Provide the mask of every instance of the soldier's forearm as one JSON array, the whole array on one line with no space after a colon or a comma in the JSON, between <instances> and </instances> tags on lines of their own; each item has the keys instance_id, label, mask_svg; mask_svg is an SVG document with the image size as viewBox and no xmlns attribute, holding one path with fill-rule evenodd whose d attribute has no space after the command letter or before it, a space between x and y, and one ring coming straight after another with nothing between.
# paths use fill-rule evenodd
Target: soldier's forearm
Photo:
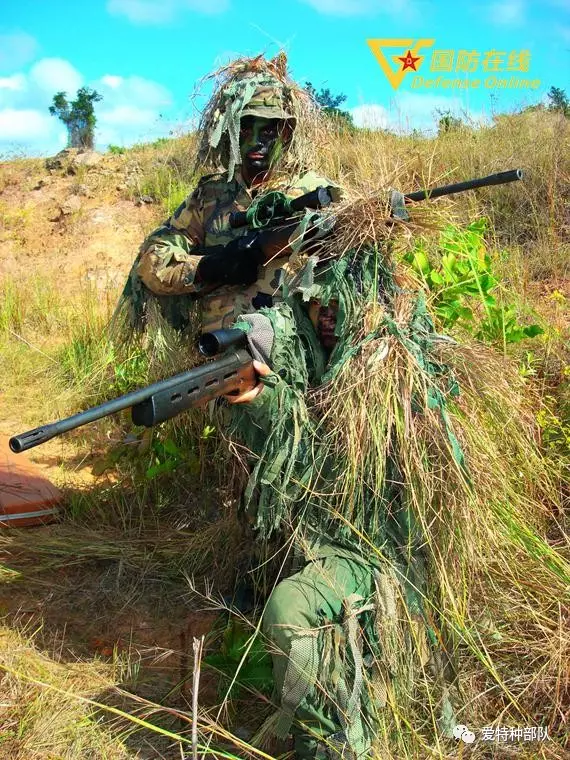
<instances>
[{"instance_id":1,"label":"soldier's forearm","mask_svg":"<svg viewBox=\"0 0 570 760\"><path fill-rule=\"evenodd\" d=\"M176 258L172 255L168 256L151 250L142 254L137 271L143 282L152 292L158 295L179 295L193 293L200 290L200 285L194 280L201 256L184 254L184 261L179 261L182 256Z\"/></svg>"}]
</instances>

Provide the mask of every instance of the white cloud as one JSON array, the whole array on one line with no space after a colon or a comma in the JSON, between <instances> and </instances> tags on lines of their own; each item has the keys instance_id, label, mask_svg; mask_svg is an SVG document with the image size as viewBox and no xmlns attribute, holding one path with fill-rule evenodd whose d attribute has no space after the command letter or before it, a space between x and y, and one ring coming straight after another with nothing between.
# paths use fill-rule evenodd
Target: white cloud
<instances>
[{"instance_id":1,"label":"white cloud","mask_svg":"<svg viewBox=\"0 0 570 760\"><path fill-rule=\"evenodd\" d=\"M49 115L34 109L7 109L0 110L0 141L20 143L30 142L35 143L42 140L47 135L54 136L54 124L53 120Z\"/></svg>"},{"instance_id":2,"label":"white cloud","mask_svg":"<svg viewBox=\"0 0 570 760\"><path fill-rule=\"evenodd\" d=\"M109 0L107 4L107 10L114 15L121 15L126 16L128 20L134 23L147 24L166 22L172 20L172 3L167 0L162 2L153 0Z\"/></svg>"},{"instance_id":3,"label":"white cloud","mask_svg":"<svg viewBox=\"0 0 570 760\"><path fill-rule=\"evenodd\" d=\"M168 127L161 119L161 112L169 107L172 101L171 93L159 83L137 76L123 77L116 75L106 75L92 85L103 97L97 108L96 144L105 149L108 144L129 145L140 140L149 140L167 132Z\"/></svg>"},{"instance_id":4,"label":"white cloud","mask_svg":"<svg viewBox=\"0 0 570 760\"><path fill-rule=\"evenodd\" d=\"M76 90L82 85L83 79L81 75L68 61L58 58L46 58L41 60L32 67L29 75L31 82L50 97L58 91L63 91L75 95Z\"/></svg>"},{"instance_id":5,"label":"white cloud","mask_svg":"<svg viewBox=\"0 0 570 760\"><path fill-rule=\"evenodd\" d=\"M521 24L525 18L525 7L522 0L499 0L488 7L490 17L492 21L502 25L506 25Z\"/></svg>"},{"instance_id":6,"label":"white cloud","mask_svg":"<svg viewBox=\"0 0 570 760\"><path fill-rule=\"evenodd\" d=\"M0 154L16 151L32 154L52 154L66 145L66 131L62 122L47 112L56 91L66 91L69 99L73 99L77 90L84 82L84 77L65 59L46 58L35 63L27 73L19 72L0 78ZM168 133L170 125L161 115L172 105L172 94L159 83L139 76L123 76L116 74L105 74L99 79L85 84L99 92L104 98L95 104L97 123L95 134L96 147L104 150L108 144L130 145L137 141L150 140Z\"/></svg>"},{"instance_id":7,"label":"white cloud","mask_svg":"<svg viewBox=\"0 0 570 760\"><path fill-rule=\"evenodd\" d=\"M148 107L162 107L171 104L171 94L167 89L158 83L138 76L132 76L123 79L119 86L113 88L116 97L122 101L133 102L137 104L144 104ZM109 103L110 94L106 96Z\"/></svg>"},{"instance_id":8,"label":"white cloud","mask_svg":"<svg viewBox=\"0 0 570 760\"><path fill-rule=\"evenodd\" d=\"M123 105L102 113L98 116L98 124L105 126L123 126L127 129L133 127L150 127L158 117L157 113L153 110L129 105Z\"/></svg>"},{"instance_id":9,"label":"white cloud","mask_svg":"<svg viewBox=\"0 0 570 760\"><path fill-rule=\"evenodd\" d=\"M8 108L22 110L30 109L47 111L55 93L59 91L67 92L68 97L74 97L77 89L82 84L83 78L79 72L66 60L57 58L45 58L35 63L27 73L17 72L0 79L0 109Z\"/></svg>"},{"instance_id":10,"label":"white cloud","mask_svg":"<svg viewBox=\"0 0 570 760\"><path fill-rule=\"evenodd\" d=\"M399 132L408 132L414 129L427 132L435 132L439 116L437 111L450 112L462 119L476 123L488 121L488 117L482 112L470 109L464 101L459 97L429 94L409 93L404 92L394 97L389 108L379 104L363 104L350 110L357 126L381 129L386 128Z\"/></svg>"},{"instance_id":11,"label":"white cloud","mask_svg":"<svg viewBox=\"0 0 570 760\"><path fill-rule=\"evenodd\" d=\"M136 24L165 24L171 22L177 16L185 11L194 11L208 15L214 15L224 12L229 6L229 0L107 0L107 11L113 15L124 16L130 21Z\"/></svg>"},{"instance_id":12,"label":"white cloud","mask_svg":"<svg viewBox=\"0 0 570 760\"><path fill-rule=\"evenodd\" d=\"M351 109L351 113L356 127L363 127L371 129L383 129L388 127L390 119L388 110L383 106L375 104L364 104Z\"/></svg>"},{"instance_id":13,"label":"white cloud","mask_svg":"<svg viewBox=\"0 0 570 760\"><path fill-rule=\"evenodd\" d=\"M419 6L426 3L413 0L393 0L386 2L386 0L300 0L319 12L328 15L344 16L363 15L378 13L400 18L407 21L419 15Z\"/></svg>"},{"instance_id":14,"label":"white cloud","mask_svg":"<svg viewBox=\"0 0 570 760\"><path fill-rule=\"evenodd\" d=\"M0 35L0 71L13 70L25 65L35 57L38 47L36 40L30 34L23 32L15 32L13 33Z\"/></svg>"},{"instance_id":15,"label":"white cloud","mask_svg":"<svg viewBox=\"0 0 570 760\"><path fill-rule=\"evenodd\" d=\"M3 89L15 91L22 90L26 88L26 79L24 75L20 73L8 77L0 78L0 89Z\"/></svg>"},{"instance_id":16,"label":"white cloud","mask_svg":"<svg viewBox=\"0 0 570 760\"><path fill-rule=\"evenodd\" d=\"M111 88L115 89L119 87L123 81L122 77L114 75L106 75L101 78L101 82Z\"/></svg>"}]
</instances>

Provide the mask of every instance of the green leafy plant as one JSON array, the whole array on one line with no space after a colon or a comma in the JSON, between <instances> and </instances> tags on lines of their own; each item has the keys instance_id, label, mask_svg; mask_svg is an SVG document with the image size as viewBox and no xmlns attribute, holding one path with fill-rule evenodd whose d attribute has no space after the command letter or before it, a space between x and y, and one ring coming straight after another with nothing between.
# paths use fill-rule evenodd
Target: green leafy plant
<instances>
[{"instance_id":1,"label":"green leafy plant","mask_svg":"<svg viewBox=\"0 0 570 760\"><path fill-rule=\"evenodd\" d=\"M49 108L50 114L57 116L65 125L68 131L68 147L93 149L96 120L93 103L102 100L102 96L94 90L83 87L78 89L76 99L68 103L66 92L60 91L54 95L52 104Z\"/></svg>"},{"instance_id":2,"label":"green leafy plant","mask_svg":"<svg viewBox=\"0 0 570 760\"><path fill-rule=\"evenodd\" d=\"M446 133L465 129L465 125L461 118L455 115L448 109L444 110L436 109L436 113L438 117L438 135L440 136Z\"/></svg>"},{"instance_id":3,"label":"green leafy plant","mask_svg":"<svg viewBox=\"0 0 570 760\"><path fill-rule=\"evenodd\" d=\"M162 147L168 144L171 140L171 138L163 137L159 137L150 144L154 147Z\"/></svg>"},{"instance_id":4,"label":"green leafy plant","mask_svg":"<svg viewBox=\"0 0 570 760\"><path fill-rule=\"evenodd\" d=\"M216 430L215 426L205 425L201 435L201 439L207 441L211 439L216 431Z\"/></svg>"},{"instance_id":5,"label":"green leafy plant","mask_svg":"<svg viewBox=\"0 0 570 760\"><path fill-rule=\"evenodd\" d=\"M148 355L140 349L120 362L114 363L113 367L114 379L112 391L122 395L136 388L147 384L148 366Z\"/></svg>"},{"instance_id":6,"label":"green leafy plant","mask_svg":"<svg viewBox=\"0 0 570 760\"><path fill-rule=\"evenodd\" d=\"M194 452L182 449L170 438L167 438L163 441L157 439L153 440L151 448L152 452L152 463L147 469L145 473L145 477L150 480L166 473L170 473L183 464L193 474L198 474L200 466L199 460Z\"/></svg>"},{"instance_id":7,"label":"green leafy plant","mask_svg":"<svg viewBox=\"0 0 570 760\"><path fill-rule=\"evenodd\" d=\"M329 88L322 88L318 92L311 82L306 82L305 89L316 104L318 104L326 116L335 120L340 127L350 131L354 131L355 127L352 115L349 111L342 110L339 106L347 100L347 96L344 94L334 95Z\"/></svg>"},{"instance_id":8,"label":"green leafy plant","mask_svg":"<svg viewBox=\"0 0 570 760\"><path fill-rule=\"evenodd\" d=\"M126 153L126 148L125 148L121 146L111 144L109 145L108 146L108 152L114 155L121 155Z\"/></svg>"},{"instance_id":9,"label":"green leafy plant","mask_svg":"<svg viewBox=\"0 0 570 760\"><path fill-rule=\"evenodd\" d=\"M560 111L565 117L570 117L570 100L564 89L552 86L547 94L548 100L548 109L554 111Z\"/></svg>"},{"instance_id":10,"label":"green leafy plant","mask_svg":"<svg viewBox=\"0 0 570 760\"><path fill-rule=\"evenodd\" d=\"M523 326L518 323L517 308L513 305L504 307L500 305L494 305L488 311L487 318L482 321L479 329L476 333L476 337L484 342L493 343L502 343L506 344L517 343L526 338L532 338L545 332L539 325L535 324Z\"/></svg>"},{"instance_id":11,"label":"green leafy plant","mask_svg":"<svg viewBox=\"0 0 570 760\"><path fill-rule=\"evenodd\" d=\"M566 462L566 467L570 462L570 365L565 365L562 372L562 380L553 395L546 395L543 399L543 406L537 414L537 421L542 433L542 443L546 451L551 455L559 457Z\"/></svg>"},{"instance_id":12,"label":"green leafy plant","mask_svg":"<svg viewBox=\"0 0 570 760\"><path fill-rule=\"evenodd\" d=\"M206 656L203 661L221 675L220 686L220 693L229 698L237 698L243 689L255 690L270 696L273 686L272 662L269 654L257 635L251 642L252 631L235 618L231 618L224 631L222 644L219 652Z\"/></svg>"},{"instance_id":13,"label":"green leafy plant","mask_svg":"<svg viewBox=\"0 0 570 760\"><path fill-rule=\"evenodd\" d=\"M442 232L437 246L442 254L440 260L435 264L431 262L425 242L420 238L405 258L432 293L435 312L443 327L447 329L457 326L469 332L482 342L507 344L516 343L526 338L532 338L544 332L537 323L525 326L518 323L518 310L515 304L498 301L499 282L492 270L492 263L485 244L486 219L482 218L462 228L449 224Z\"/></svg>"},{"instance_id":14,"label":"green leafy plant","mask_svg":"<svg viewBox=\"0 0 570 760\"><path fill-rule=\"evenodd\" d=\"M519 375L525 379L538 376L537 369L540 365L540 361L533 352L526 352L526 354L519 364Z\"/></svg>"}]
</instances>

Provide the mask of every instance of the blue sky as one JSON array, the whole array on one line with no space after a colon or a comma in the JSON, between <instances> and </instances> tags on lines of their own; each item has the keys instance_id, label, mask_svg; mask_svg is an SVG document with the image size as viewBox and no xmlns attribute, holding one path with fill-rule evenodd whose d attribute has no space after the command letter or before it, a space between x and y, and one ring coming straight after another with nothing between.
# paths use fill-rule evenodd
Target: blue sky
<instances>
[{"instance_id":1,"label":"blue sky","mask_svg":"<svg viewBox=\"0 0 570 760\"><path fill-rule=\"evenodd\" d=\"M97 147L103 149L109 144L126 145L189 128L196 113L191 97L200 78L235 55L275 54L282 46L288 53L291 74L303 84L307 80L348 96L344 107L352 111L357 123L391 127L428 129L433 126L435 108L468 113L474 120L489 118L493 112L508 111L543 98L552 84L570 90L570 0L493 0L468 3L428 0L276 0L250 2L245 0L91 0L82 4L68 0L6 0L0 16L0 154L22 151L32 154L51 154L66 144L65 127L47 111L54 93L62 89L73 95L82 84L96 88L104 97L98 105ZM426 56L419 73L425 77L437 77L429 68L433 50L460 51L529 51L529 72L496 73L499 78L523 77L541 81L535 90L485 88L462 90L413 88L410 73L394 91L368 47L367 38L432 38L435 44L421 52ZM489 76L482 69L469 77ZM444 77L466 76L452 72L440 74ZM199 106L208 93L193 102ZM404 54L395 49L388 54Z\"/></svg>"}]
</instances>

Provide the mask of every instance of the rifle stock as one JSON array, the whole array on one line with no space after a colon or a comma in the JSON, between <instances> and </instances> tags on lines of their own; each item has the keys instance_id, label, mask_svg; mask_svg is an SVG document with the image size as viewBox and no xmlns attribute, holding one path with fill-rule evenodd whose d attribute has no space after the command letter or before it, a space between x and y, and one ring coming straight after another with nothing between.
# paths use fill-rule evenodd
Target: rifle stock
<instances>
[{"instance_id":1,"label":"rifle stock","mask_svg":"<svg viewBox=\"0 0 570 760\"><path fill-rule=\"evenodd\" d=\"M10 438L9 445L13 453L20 453L42 444L59 435L127 408L131 408L132 421L136 425L151 427L174 417L188 409L198 407L220 396L236 392L243 392L254 387L256 383L256 376L251 356L244 346L246 342L245 335L241 330L213 331L201 337L200 348L202 354L209 356L225 351L220 358L179 374L53 423L41 426ZM202 347L204 339L211 349ZM216 333L225 333L219 339Z\"/></svg>"}]
</instances>

